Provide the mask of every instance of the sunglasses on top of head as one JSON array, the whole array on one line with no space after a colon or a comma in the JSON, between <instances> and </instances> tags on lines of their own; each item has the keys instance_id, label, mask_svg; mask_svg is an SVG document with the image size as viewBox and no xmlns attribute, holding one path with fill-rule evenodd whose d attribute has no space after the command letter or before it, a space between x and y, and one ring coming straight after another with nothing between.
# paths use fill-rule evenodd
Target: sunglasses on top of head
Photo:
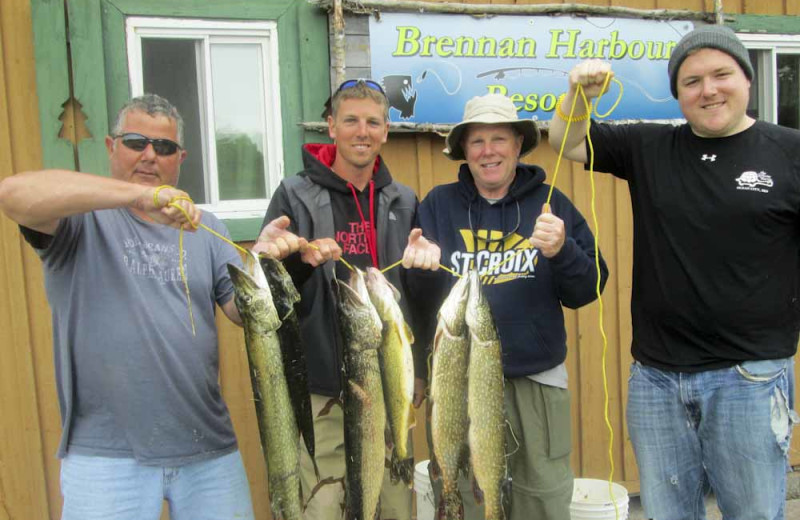
<instances>
[{"instance_id":1,"label":"sunglasses on top of head","mask_svg":"<svg viewBox=\"0 0 800 520\"><path fill-rule=\"evenodd\" d=\"M144 151L148 145L152 145L156 154L160 156L169 156L174 154L182 148L178 143L168 139L159 138L155 139L136 133L126 133L112 136L114 139L119 138L124 146L132 150L139 152Z\"/></svg>"},{"instance_id":2,"label":"sunglasses on top of head","mask_svg":"<svg viewBox=\"0 0 800 520\"><path fill-rule=\"evenodd\" d=\"M369 79L360 78L358 79L352 79L342 82L333 94L325 103L325 109L321 115L322 119L326 119L328 115L330 115L332 111L332 101L334 97L342 91L345 90L356 87L357 85L362 84L371 89L381 93L385 97L386 95L381 85L377 82Z\"/></svg>"},{"instance_id":3,"label":"sunglasses on top of head","mask_svg":"<svg viewBox=\"0 0 800 520\"><path fill-rule=\"evenodd\" d=\"M340 92L347 89L356 87L359 84L363 84L369 88L377 91L385 95L385 93L381 85L377 82L369 79L360 78L358 79L353 79L347 80L340 84L335 93L334 92L334 96Z\"/></svg>"}]
</instances>

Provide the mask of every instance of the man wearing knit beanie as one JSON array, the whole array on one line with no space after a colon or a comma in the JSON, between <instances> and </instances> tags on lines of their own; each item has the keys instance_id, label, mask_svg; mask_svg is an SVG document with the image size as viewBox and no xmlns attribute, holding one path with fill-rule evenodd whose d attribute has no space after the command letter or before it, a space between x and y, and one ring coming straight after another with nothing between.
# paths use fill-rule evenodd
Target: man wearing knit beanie
<instances>
[{"instance_id":1,"label":"man wearing knit beanie","mask_svg":"<svg viewBox=\"0 0 800 520\"><path fill-rule=\"evenodd\" d=\"M668 64L668 70L670 81L670 88L674 98L678 98L676 83L680 66L689 55L696 50L705 48L716 49L726 53L736 60L748 80L752 81L754 72L746 49L731 28L719 25L705 25L692 31L683 37L673 51Z\"/></svg>"},{"instance_id":2,"label":"man wearing knit beanie","mask_svg":"<svg viewBox=\"0 0 800 520\"><path fill-rule=\"evenodd\" d=\"M704 494L713 491L724 518L784 519L787 457L793 425L800 420L793 407L794 361L800 327L800 275L797 268L800 240L796 230L800 215L800 131L756 120L746 114L754 72L745 47L730 28L704 24L684 36L674 49L668 65L669 86L686 120L686 124L604 124L593 121L589 130L594 156L590 156L586 124L576 122L588 117L578 89L591 99L599 96L608 76L613 74L609 63L591 59L575 66L569 75L569 89L557 106L549 128L550 145L558 151L564 141L565 158L586 163L593 157L595 170L609 173L629 182L634 224L632 311L632 351L626 419L640 474L642 502L648 519L704 518ZM567 115L577 95L576 111Z\"/></svg>"}]
</instances>

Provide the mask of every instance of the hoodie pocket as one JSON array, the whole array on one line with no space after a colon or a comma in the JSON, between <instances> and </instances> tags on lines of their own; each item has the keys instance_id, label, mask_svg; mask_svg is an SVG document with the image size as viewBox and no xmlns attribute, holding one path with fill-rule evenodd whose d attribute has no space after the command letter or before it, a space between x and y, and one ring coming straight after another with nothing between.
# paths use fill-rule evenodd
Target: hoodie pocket
<instances>
[{"instance_id":1,"label":"hoodie pocket","mask_svg":"<svg viewBox=\"0 0 800 520\"><path fill-rule=\"evenodd\" d=\"M553 352L535 324L529 320L521 321L510 321L496 320L497 331L502 343L504 366L540 366L547 360L554 359L557 353Z\"/></svg>"}]
</instances>

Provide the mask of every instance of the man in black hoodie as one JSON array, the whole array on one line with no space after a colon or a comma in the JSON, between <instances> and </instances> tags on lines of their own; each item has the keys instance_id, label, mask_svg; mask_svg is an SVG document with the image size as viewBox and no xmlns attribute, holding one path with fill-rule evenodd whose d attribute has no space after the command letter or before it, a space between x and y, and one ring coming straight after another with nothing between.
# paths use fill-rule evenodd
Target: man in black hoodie
<instances>
[{"instance_id":1,"label":"man in black hoodie","mask_svg":"<svg viewBox=\"0 0 800 520\"><path fill-rule=\"evenodd\" d=\"M319 486L308 454L301 449L301 478L305 500L312 496L305 512L305 518L317 520L339 520L342 516L345 463L342 408L335 404L341 390L342 347L332 285L333 278L349 280L349 269L341 262L327 262L344 258L351 266L384 268L402 259L404 269L394 268L384 274L401 293L400 303L407 321L414 326L407 297L406 268L436 269L439 265L439 248L421 236L421 230L412 230L419 202L411 188L395 183L379 153L388 136L388 101L380 85L370 80L347 80L339 87L330 100L327 119L333 144L306 144L303 149L304 170L280 183L272 198L264 220L264 228L253 250L267 253L283 261L302 297L298 311L308 364L316 444L316 458L323 481ZM411 520L411 492L403 482L392 484L386 471L380 505L380 519ZM425 359L415 351L415 407L421 403L424 391Z\"/></svg>"},{"instance_id":2,"label":"man in black hoodie","mask_svg":"<svg viewBox=\"0 0 800 520\"><path fill-rule=\"evenodd\" d=\"M519 163L519 157L533 149L539 141L539 132L533 120L519 120L513 101L497 93L471 99L465 106L464 119L448 134L446 154L453 160L466 160L459 169L458 182L435 187L419 206L418 221L424 236L439 244L446 266L462 275L473 268L479 271L501 342L505 380L505 409L512 433L507 433L508 463L513 481L511 519L569 520L574 478L570 466L570 398L567 390L566 337L562 307L578 308L595 300L599 267L601 291L609 275L602 257L595 257L595 240L583 217L562 192L554 189L548 206L549 185L544 184L545 172L540 167ZM482 511L470 498L464 498L466 520L483 518ZM443 273L437 277L441 290L436 300L440 302L455 279ZM467 479L458 482L463 498L472 494Z\"/></svg>"}]
</instances>

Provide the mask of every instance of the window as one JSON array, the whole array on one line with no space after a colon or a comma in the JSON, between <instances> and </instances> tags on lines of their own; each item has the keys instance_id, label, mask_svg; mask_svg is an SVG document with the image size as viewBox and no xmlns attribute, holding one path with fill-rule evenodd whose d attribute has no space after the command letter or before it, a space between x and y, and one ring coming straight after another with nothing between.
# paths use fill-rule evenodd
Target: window
<instances>
[{"instance_id":1,"label":"window","mask_svg":"<svg viewBox=\"0 0 800 520\"><path fill-rule=\"evenodd\" d=\"M748 49L755 73L751 88L751 98L747 113L753 117L800 130L800 106L797 102L800 98L800 36L771 34L753 34L739 33L738 35Z\"/></svg>"},{"instance_id":2,"label":"window","mask_svg":"<svg viewBox=\"0 0 800 520\"><path fill-rule=\"evenodd\" d=\"M174 103L184 118L184 145L189 153L183 165L178 187L184 190L203 208L225 219L261 217L271 195L283 176L283 152L278 60L278 42L276 24L270 21L234 22L182 19L129 17L126 21L129 78L133 97L146 92L162 95Z\"/></svg>"},{"instance_id":3,"label":"window","mask_svg":"<svg viewBox=\"0 0 800 520\"><path fill-rule=\"evenodd\" d=\"M327 11L305 0L239 0L228 2L188 2L184 0L143 1L139 0L31 0L35 40L36 79L44 166L110 175L105 140L118 110L132 97L161 80L165 95L175 102L186 120L188 157L182 168L181 185L204 207L221 216L235 241L249 241L258 237L268 200L281 175L292 175L303 168L301 145L323 139L322 134L299 123L319 120L320 108L330 94L330 70ZM267 131L260 143L252 137L245 151L233 145L217 144L218 130L232 110L227 105L214 105L213 100L228 101L229 95L214 96L213 64L229 57L214 51L215 45L241 47L244 63L259 65L234 67L235 81L217 68L223 81L242 88L242 98L252 94L246 89L256 86L264 92L238 123L249 136L257 114ZM83 129L75 141L62 137L61 129L68 120L66 110L75 111ZM147 73L144 66L157 59L182 72L170 78ZM246 181L225 177L250 172ZM147 70L161 70L153 64Z\"/></svg>"}]
</instances>

